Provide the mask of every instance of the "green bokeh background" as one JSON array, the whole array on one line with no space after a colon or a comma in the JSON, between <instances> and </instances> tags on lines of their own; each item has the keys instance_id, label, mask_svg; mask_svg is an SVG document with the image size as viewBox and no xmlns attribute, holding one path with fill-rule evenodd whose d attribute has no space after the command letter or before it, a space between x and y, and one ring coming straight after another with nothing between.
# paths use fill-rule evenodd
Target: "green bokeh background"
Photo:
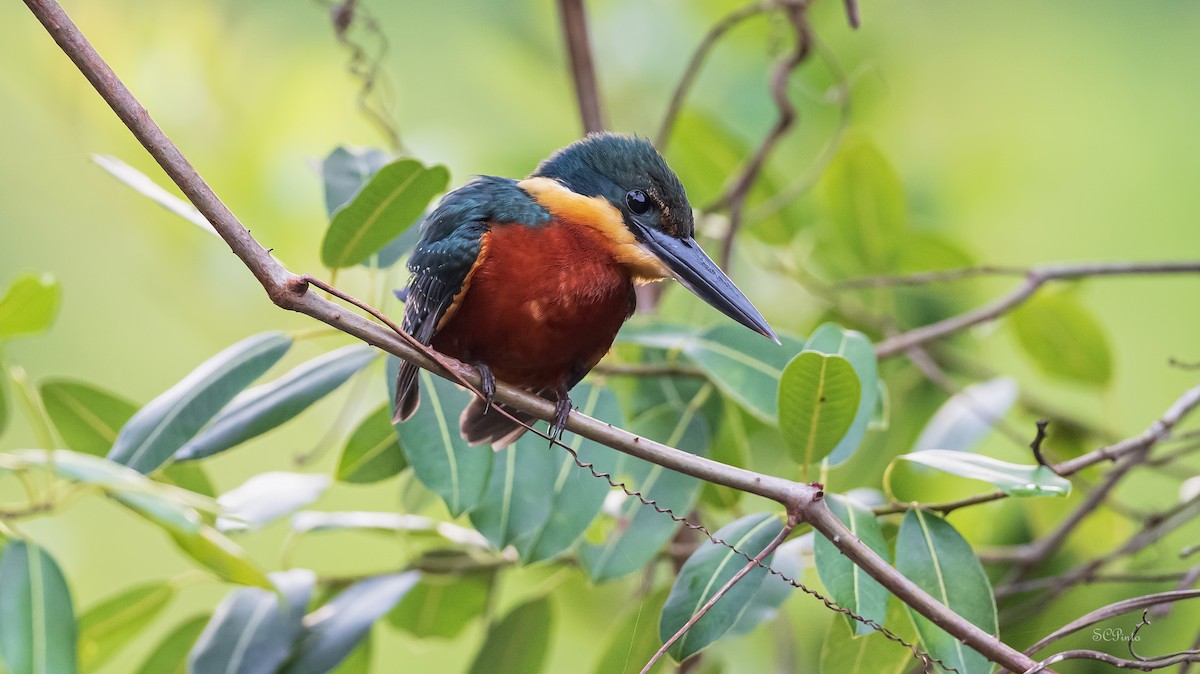
<instances>
[{"instance_id":1,"label":"green bokeh background","mask_svg":"<svg viewBox=\"0 0 1200 674\"><path fill-rule=\"evenodd\" d=\"M950 235L979 262L1022 265L1048 261L1193 259L1200 250L1200 49L1200 4L1176 0L1136 3L1108 0L988 3L864 1L862 30L850 31L834 1L824 0L813 7L815 34L853 80L852 127L878 145L902 175L914 228ZM0 17L0 284L24 270L52 272L64 283L64 305L49 335L10 343L6 354L35 377L68 376L99 384L140 403L150 399L215 351L255 331L314 327L309 319L277 311L223 244L132 192L92 163L90 153L113 154L166 184L155 166L20 3L3 3ZM324 6L314 2L207 2L67 2L68 11L135 94L253 234L294 271L319 271L318 246L326 221L315 163L338 144L379 146L383 139L356 109L357 84L345 73L346 53L333 38ZM384 64L386 87L407 150L427 162L445 163L456 186L474 174L525 175L546 154L576 138L579 130L554 7L549 1L368 2L391 47ZM1014 374L1031 391L1123 435L1140 432L1195 380L1195 374L1167 367L1168 357L1200 361L1199 278L1093 280L1078 291L1104 326L1116 357L1113 384L1101 394L1044 379L1019 354L1008 330L981 330L981 352L994 368ZM599 0L590 4L596 58L611 128L653 134L675 81L706 27L738 3L712 0ZM31 521L23 529L51 550L69 579L78 608L139 581L172 576L190 566L161 533L108 502L92 498L56 518ZM775 119L766 88L772 59L787 47L788 33L780 23L756 18L735 31L716 49L687 104L715 118L750 146ZM626 610L636 579L590 589L577 572L534 567L504 579L498 608L555 586L555 630L546 672L589 669L606 642L607 617ZM208 464L220 491L260 471L292 469L292 456L311 450L343 409L344 391L297 422ZM720 657L741 671L773 671L776 632L792 635L798 663L814 663L829 615L815 602L798 596L789 602L786 621L721 646ZM829 81L815 65L798 78L799 131L777 151L770 173L782 183L803 172L834 127L836 112L811 93ZM414 640L377 627L375 671L459 671L483 638L478 623L463 643ZM332 573L391 569L402 556L391 540L315 536L296 552L296 562ZM774 325L808 331L822 307L801 290L755 271L743 258L735 274ZM172 625L217 603L226 589L208 582L188 587L154 628L102 672L128 672ZM373 487L334 486L316 506L324 510L398 508L395 482ZM285 523L243 541L264 565L275 566ZM33 431L20 417L0 440L0 450L32 445ZM1107 588L1057 610L1058 624L1101 603ZM1009 280L963 285L966 300L978 302L1008 287ZM1153 506L1171 498L1150 477L1135 485ZM986 541L988 511L955 523ZM303 343L299 355L313 355L338 338ZM365 273L343 277L349 287L367 287ZM316 467L328 471L337 452L325 452ZM13 483L0 481L6 501L18 498ZM1022 643L1046 630L1031 626Z\"/></svg>"}]
</instances>

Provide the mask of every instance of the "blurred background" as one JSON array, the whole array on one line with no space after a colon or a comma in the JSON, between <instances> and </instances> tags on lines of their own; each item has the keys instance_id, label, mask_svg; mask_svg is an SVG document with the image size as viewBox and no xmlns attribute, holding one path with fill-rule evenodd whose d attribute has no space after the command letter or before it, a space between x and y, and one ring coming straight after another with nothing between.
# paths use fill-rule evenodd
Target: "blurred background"
<instances>
[{"instance_id":1,"label":"blurred background","mask_svg":"<svg viewBox=\"0 0 1200 674\"><path fill-rule=\"evenodd\" d=\"M979 263L1021 265L1055 261L1180 259L1200 254L1200 4L1179 0L970 3L865 0L860 31L849 29L839 3L823 0L811 9L820 56L799 70L790 89L800 114L796 132L772 156L766 180L780 187L802 184L838 134L875 145L901 176L912 234L950 243L913 252L897 272ZM21 4L4 3L0 16L0 286L24 271L50 272L62 281L65 302L50 334L9 344L5 354L36 378L67 376L99 384L141 404L165 389L214 352L255 331L314 327L308 319L276 310L224 244L148 201L93 164L92 153L115 155L165 185L167 180ZM335 39L327 7L317 2L112 1L64 3L82 30L231 209L291 270L320 273L319 244L327 223L316 164L337 145L386 146L387 140L356 106L361 83L347 72L348 50ZM525 176L543 156L579 137L580 127L554 5L546 0L462 0L454 3L366 2L389 46L380 71L382 94L407 154L450 167L452 187L477 174ZM1010 330L982 328L970 349L992 368L1015 376L1023 388L1123 437L1140 432L1195 381L1195 373L1168 367L1168 358L1200 361L1200 279L1193 277L1097 279L1072 290L1102 325L1114 359L1112 380L1099 389L1048 378L1022 358ZM714 0L597 0L588 4L597 69L610 128L653 136L689 56L710 25L741 3ZM761 17L740 24L715 50L697 80L667 154L698 206L713 198L722 181L703 174L705 157L756 146L776 118L767 88L772 65L791 45L786 23ZM190 566L165 536L118 507L97 498L56 518L31 521L25 526L62 564L79 608L143 579L171 577ZM832 266L811 261L818 198L804 189L776 220L747 224L759 234L737 252L733 275L774 325L802 335L812 330L829 306L772 267L780 252L828 280L838 280ZM497 605L556 587L556 625L546 671L587 671L607 641L605 617L625 611L637 578L590 588L581 574L534 566L505 577ZM318 445L346 406L344 391L295 423L208 463L219 492L265 470L293 470L295 456L318 451L311 469L328 471L338 452ZM780 669L771 642L791 638L797 664L815 663L830 615L817 603L799 595L788 602L783 622L717 646L712 657L733 672ZM418 640L377 626L374 658L382 671L460 671L484 635L478 623L461 641ZM294 561L331 573L389 569L403 557L393 542L339 535L303 543ZM129 672L172 625L219 602L224 586L205 581L187 586L159 625L101 671ZM884 460L865 459L832 476L834 489L874 484L887 457L902 453L939 399L871 445ZM365 487L334 485L317 505L323 509L393 509L400 506L394 484ZM1073 602L1070 595L1049 614L1005 635L1024 644L1103 601L1108 588ZM944 300L962 309L1004 292L1015 280L1002 278L946 287ZM241 541L267 567L277 566L286 523ZM976 543L997 542L986 508L951 520ZM19 415L0 440L0 450L31 446L35 435ZM1127 484L1152 504L1177 484L1152 475ZM322 336L296 349L295 363L338 342ZM691 300L668 289L665 311L686 311ZM848 108L828 93L842 77L851 90ZM351 289L367 287L365 272L339 281ZM372 379L369 401L383 400L383 385Z\"/></svg>"}]
</instances>

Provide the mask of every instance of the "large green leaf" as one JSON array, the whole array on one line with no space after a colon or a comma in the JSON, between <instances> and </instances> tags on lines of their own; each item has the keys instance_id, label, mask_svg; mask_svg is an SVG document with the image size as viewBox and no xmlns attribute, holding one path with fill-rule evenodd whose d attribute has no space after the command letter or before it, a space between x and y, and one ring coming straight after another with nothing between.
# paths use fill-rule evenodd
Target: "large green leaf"
<instances>
[{"instance_id":1,"label":"large green leaf","mask_svg":"<svg viewBox=\"0 0 1200 674\"><path fill-rule=\"evenodd\" d=\"M91 608L80 616L78 647L81 672L93 672L106 662L130 641L137 637L162 611L174 596L174 589L168 584L159 582L140 585L129 589Z\"/></svg>"},{"instance_id":2,"label":"large green leaf","mask_svg":"<svg viewBox=\"0 0 1200 674\"><path fill-rule=\"evenodd\" d=\"M527 602L514 608L498 623L489 630L485 641L468 671L472 674L537 674L541 671L548 648L550 630L552 625L549 599L543 596Z\"/></svg>"},{"instance_id":3,"label":"large green leaf","mask_svg":"<svg viewBox=\"0 0 1200 674\"><path fill-rule=\"evenodd\" d=\"M0 300L0 341L14 336L34 334L44 331L52 324L61 301L61 285L52 275L46 274L41 275L26 273L17 277Z\"/></svg>"},{"instance_id":4,"label":"large green leaf","mask_svg":"<svg viewBox=\"0 0 1200 674\"><path fill-rule=\"evenodd\" d=\"M1042 371L1054 376L1089 384L1104 385L1110 381L1112 374L1112 352L1102 325L1078 299L1076 295L1068 290L1043 290L1011 314L1010 323L1021 346Z\"/></svg>"},{"instance_id":5,"label":"large green leaf","mask_svg":"<svg viewBox=\"0 0 1200 674\"><path fill-rule=\"evenodd\" d=\"M807 342L805 348L825 354L842 356L851 364L860 384L860 402L850 427L828 456L829 465L837 465L848 459L861 443L877 409L882 383L878 378L877 358L870 340L860 332L845 329L833 323L826 323L817 328Z\"/></svg>"},{"instance_id":6,"label":"large green leaf","mask_svg":"<svg viewBox=\"0 0 1200 674\"><path fill-rule=\"evenodd\" d=\"M913 451L918 452L934 449L969 451L992 430L995 425L1006 415L1018 398L1017 383L1012 379L1002 377L968 386L948 399L928 421L914 444Z\"/></svg>"},{"instance_id":7,"label":"large green leaf","mask_svg":"<svg viewBox=\"0 0 1200 674\"><path fill-rule=\"evenodd\" d=\"M172 538L182 551L207 568L219 577L233 583L269 588L273 587L266 574L259 568L242 548L215 529L204 526L192 533L183 533L171 532Z\"/></svg>"},{"instance_id":8,"label":"large green leaf","mask_svg":"<svg viewBox=\"0 0 1200 674\"><path fill-rule=\"evenodd\" d=\"M470 447L459 433L458 420L461 411L469 400L469 394L447 381L422 371L420 377L423 401L413 417L397 427L403 449L416 477L427 487L442 498L453 517L471 511L479 502L487 485L494 454L489 447Z\"/></svg>"},{"instance_id":9,"label":"large green leaf","mask_svg":"<svg viewBox=\"0 0 1200 674\"><path fill-rule=\"evenodd\" d=\"M621 334L622 341L656 348L682 352L729 398L737 402L758 419L766 423L775 424L778 405L778 386L784 367L804 346L803 341L790 335L779 334L782 345L774 345L761 336L738 325L721 325L696 334L680 328L658 329L624 329Z\"/></svg>"},{"instance_id":10,"label":"large green leaf","mask_svg":"<svg viewBox=\"0 0 1200 674\"><path fill-rule=\"evenodd\" d=\"M303 632L302 621L316 582L316 575L307 569L295 569L290 571L271 574L272 589L242 588L231 592L220 604L190 653L188 674L256 674L277 671L290 657L294 644Z\"/></svg>"},{"instance_id":11,"label":"large green leaf","mask_svg":"<svg viewBox=\"0 0 1200 674\"><path fill-rule=\"evenodd\" d=\"M832 620L820 656L820 672L831 674L904 674L912 668L912 652L870 628L857 634L844 620Z\"/></svg>"},{"instance_id":12,"label":"large green leaf","mask_svg":"<svg viewBox=\"0 0 1200 674\"><path fill-rule=\"evenodd\" d=\"M368 634L372 624L387 613L418 583L420 573L413 571L373 577L356 582L305 618L305 633L296 648L295 655L281 674L325 674L348 656Z\"/></svg>"},{"instance_id":13,"label":"large green leaf","mask_svg":"<svg viewBox=\"0 0 1200 674\"><path fill-rule=\"evenodd\" d=\"M133 415L137 409L136 405L115 395L82 382L60 379L43 382L40 387L40 395L47 413L67 447L75 451L103 457L112 447L120 429Z\"/></svg>"},{"instance_id":14,"label":"large green leaf","mask_svg":"<svg viewBox=\"0 0 1200 674\"><path fill-rule=\"evenodd\" d=\"M336 476L339 481L361 484L373 483L397 475L408 465L396 431L391 422L392 412L390 405L383 404L367 416L351 434L344 447L336 471Z\"/></svg>"},{"instance_id":15,"label":"large green leaf","mask_svg":"<svg viewBox=\"0 0 1200 674\"><path fill-rule=\"evenodd\" d=\"M599 512L609 489L608 485L577 465L563 449L547 447L544 441L532 436L527 436L496 454L488 488L478 508L471 513L472 524L499 548L513 543L526 563L550 558L564 551L581 535ZM575 388L572 393L582 412L619 426L623 424L620 406L611 391L585 384ZM613 450L577 436L569 436L564 440L579 453L581 461L594 463L598 472L609 472L616 468L620 455Z\"/></svg>"},{"instance_id":16,"label":"large green leaf","mask_svg":"<svg viewBox=\"0 0 1200 674\"><path fill-rule=\"evenodd\" d=\"M830 218L826 232L841 254L851 259L860 270L873 272L885 272L892 268L903 243L908 225L904 190L896 171L874 145L863 139L851 138L845 142L823 176L824 194Z\"/></svg>"},{"instance_id":17,"label":"large green leaf","mask_svg":"<svg viewBox=\"0 0 1200 674\"><path fill-rule=\"evenodd\" d=\"M767 573L756 591L747 604L745 609L727 633L727 636L735 636L749 633L759 625L771 621L777 616L779 608L797 589L792 583L785 580L782 576L799 581L804 570L805 560L811 558L814 535L810 532L785 542L776 549L770 567L779 574Z\"/></svg>"},{"instance_id":18,"label":"large green leaf","mask_svg":"<svg viewBox=\"0 0 1200 674\"><path fill-rule=\"evenodd\" d=\"M201 459L223 451L275 428L290 420L319 400L335 390L370 363L378 353L369 346L353 345L317 357L297 367L275 381L245 391L233 399L206 428L188 442L176 453L175 458L182 461Z\"/></svg>"},{"instance_id":19,"label":"large green leaf","mask_svg":"<svg viewBox=\"0 0 1200 674\"><path fill-rule=\"evenodd\" d=\"M797 355L787 366L779 383L779 428L796 461L807 468L827 456L846 434L855 420L860 403L861 387L851 363L841 356L830 356L807 350Z\"/></svg>"},{"instance_id":20,"label":"large green leaf","mask_svg":"<svg viewBox=\"0 0 1200 674\"><path fill-rule=\"evenodd\" d=\"M579 547L580 561L594 583L614 579L638 570L651 560L673 535L679 525L670 518L632 496L623 496L611 520L596 520L612 524L610 534L599 544L585 543ZM614 477L664 508L682 516L693 508L701 483L696 479L627 455L622 457ZM702 456L709 452L709 434L706 420L692 405L682 408L672 405L663 405L634 419L630 427L632 432Z\"/></svg>"},{"instance_id":21,"label":"large green leaf","mask_svg":"<svg viewBox=\"0 0 1200 674\"><path fill-rule=\"evenodd\" d=\"M423 574L420 581L387 615L390 624L419 638L435 637L448 639L457 636L472 621L484 615L491 595L494 575L490 570L456 575Z\"/></svg>"},{"instance_id":22,"label":"large green leaf","mask_svg":"<svg viewBox=\"0 0 1200 674\"><path fill-rule=\"evenodd\" d=\"M49 554L34 543L14 539L5 545L0 562L0 642L0 651L10 674L73 674L77 671L76 626L69 589L61 570Z\"/></svg>"},{"instance_id":23,"label":"large green leaf","mask_svg":"<svg viewBox=\"0 0 1200 674\"><path fill-rule=\"evenodd\" d=\"M323 264L330 268L348 267L361 263L411 226L434 197L445 190L449 180L449 173L444 166L425 167L419 162L411 158L391 163L379 170L352 200L335 213L322 245L321 256Z\"/></svg>"},{"instance_id":24,"label":"large green leaf","mask_svg":"<svg viewBox=\"0 0 1200 674\"><path fill-rule=\"evenodd\" d=\"M907 512L902 522L896 541L896 566L898 570L945 606L990 634L997 634L997 618L993 592L981 565L970 546L951 525L933 514L914 509ZM965 645L923 616L909 609L926 651L964 674L988 674L992 665L986 658Z\"/></svg>"},{"instance_id":25,"label":"large green leaf","mask_svg":"<svg viewBox=\"0 0 1200 674\"><path fill-rule=\"evenodd\" d=\"M632 609L620 621L608 640L608 644L593 670L593 674L639 674L643 666L657 651L662 644L654 617L660 615L668 594L668 589L664 588L647 597L640 598ZM650 670L650 674L662 672L668 665L665 660L661 660Z\"/></svg>"},{"instance_id":26,"label":"large green leaf","mask_svg":"<svg viewBox=\"0 0 1200 674\"><path fill-rule=\"evenodd\" d=\"M817 536L814 546L815 564L820 577L837 604L882 625L886 617L889 593L879 583L846 557L825 537ZM825 500L830 508L854 535L886 561L890 555L881 527L870 509L850 499L830 493ZM871 627L848 618L858 634L863 635L872 631Z\"/></svg>"},{"instance_id":27,"label":"large green leaf","mask_svg":"<svg viewBox=\"0 0 1200 674\"><path fill-rule=\"evenodd\" d=\"M357 149L338 146L322 162L321 170L327 214L331 219L337 211L348 203L371 177L390 162L391 158L387 152L373 148Z\"/></svg>"},{"instance_id":28,"label":"large green leaf","mask_svg":"<svg viewBox=\"0 0 1200 674\"><path fill-rule=\"evenodd\" d=\"M204 363L175 385L139 410L121 430L108 457L143 473L148 473L159 467L190 440L238 394L264 373L284 355L292 344L291 338L280 332L269 332L250 337L226 349Z\"/></svg>"},{"instance_id":29,"label":"large green leaf","mask_svg":"<svg viewBox=\"0 0 1200 674\"><path fill-rule=\"evenodd\" d=\"M688 559L680 570L662 612L658 634L664 643L684 625L730 580L748 563L746 559L728 547L705 541ZM667 652L677 661L681 661L716 641L732 627L746 610L766 575L766 568L757 566L744 576L674 643ZM772 513L756 513L741 518L717 531L714 537L728 542L735 548L752 557L760 554L783 529L783 522ZM763 561L769 565L772 556L768 555Z\"/></svg>"},{"instance_id":30,"label":"large green leaf","mask_svg":"<svg viewBox=\"0 0 1200 674\"><path fill-rule=\"evenodd\" d=\"M210 619L208 615L199 615L180 624L161 641L143 663L137 674L187 674L188 653L203 631Z\"/></svg>"},{"instance_id":31,"label":"large green leaf","mask_svg":"<svg viewBox=\"0 0 1200 674\"><path fill-rule=\"evenodd\" d=\"M307 474L284 472L268 472L253 476L241 485L220 496L217 501L223 512L223 516L217 519L216 525L219 530L226 532L248 531L257 529L276 519L308 505L317 499L329 485L331 479L325 474Z\"/></svg>"},{"instance_id":32,"label":"large green leaf","mask_svg":"<svg viewBox=\"0 0 1200 674\"><path fill-rule=\"evenodd\" d=\"M1046 466L1013 464L977 454L946 450L928 450L898 456L894 461L906 461L934 468L940 471L966 478L985 482L1012 496L1068 496L1071 489L1071 482L1057 475Z\"/></svg>"},{"instance_id":33,"label":"large green leaf","mask_svg":"<svg viewBox=\"0 0 1200 674\"><path fill-rule=\"evenodd\" d=\"M13 469L34 466L53 471L61 477L99 487L108 495L157 524L173 532L190 533L198 530L201 519L195 508L211 510L216 506L208 499L152 480L129 468L102 458L65 450L20 450L0 455L0 469Z\"/></svg>"}]
</instances>

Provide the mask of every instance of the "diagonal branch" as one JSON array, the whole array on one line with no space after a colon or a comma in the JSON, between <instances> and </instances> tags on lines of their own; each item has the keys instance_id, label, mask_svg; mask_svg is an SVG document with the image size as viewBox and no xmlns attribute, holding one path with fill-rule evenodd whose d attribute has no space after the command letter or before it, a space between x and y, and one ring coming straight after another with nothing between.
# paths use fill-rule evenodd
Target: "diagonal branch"
<instances>
[{"instance_id":1,"label":"diagonal branch","mask_svg":"<svg viewBox=\"0 0 1200 674\"><path fill-rule=\"evenodd\" d=\"M600 102L600 98L587 27L586 11L583 0L559 0L559 11L573 76L575 90L583 126L586 133L599 132L605 129Z\"/></svg>"}]
</instances>

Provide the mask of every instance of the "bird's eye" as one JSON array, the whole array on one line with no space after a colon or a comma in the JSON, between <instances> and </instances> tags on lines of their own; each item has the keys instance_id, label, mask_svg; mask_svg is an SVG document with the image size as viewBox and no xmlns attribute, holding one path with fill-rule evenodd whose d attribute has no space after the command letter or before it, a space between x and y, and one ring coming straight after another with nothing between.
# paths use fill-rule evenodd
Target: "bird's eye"
<instances>
[{"instance_id":1,"label":"bird's eye","mask_svg":"<svg viewBox=\"0 0 1200 674\"><path fill-rule=\"evenodd\" d=\"M644 214L650 209L650 201L645 193L640 190L631 190L626 195L626 203L631 212L638 215Z\"/></svg>"}]
</instances>

